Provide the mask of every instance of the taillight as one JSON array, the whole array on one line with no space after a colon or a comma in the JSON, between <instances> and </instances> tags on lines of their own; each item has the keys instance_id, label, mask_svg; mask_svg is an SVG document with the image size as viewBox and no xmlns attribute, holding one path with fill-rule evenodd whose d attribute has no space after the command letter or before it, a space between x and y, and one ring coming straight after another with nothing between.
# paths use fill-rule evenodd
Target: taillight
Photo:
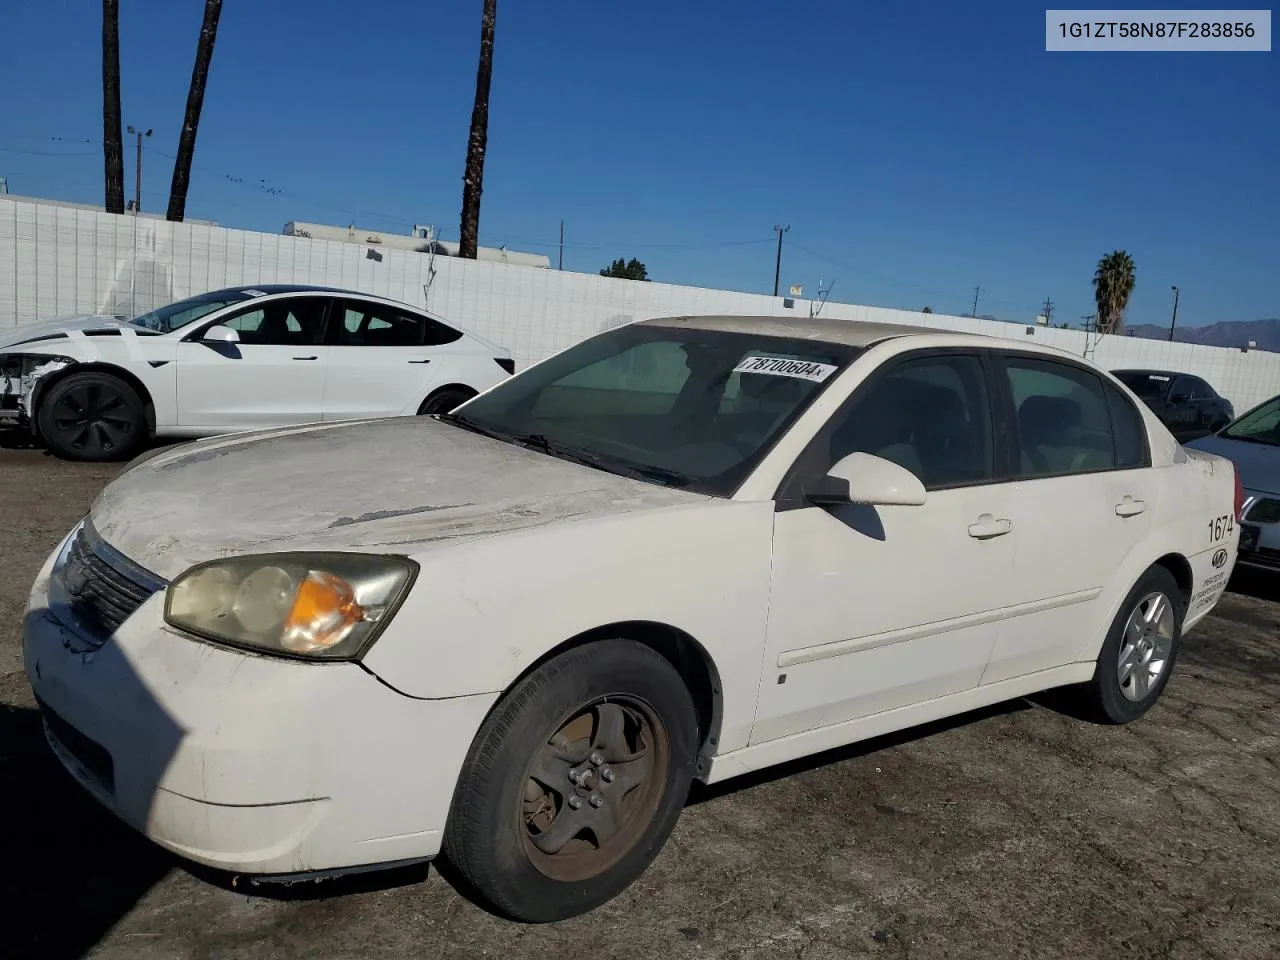
<instances>
[{"instance_id":1,"label":"taillight","mask_svg":"<svg viewBox=\"0 0 1280 960\"><path fill-rule=\"evenodd\" d=\"M1234 510L1237 523L1243 519L1243 512L1245 496L1239 469L1233 460L1232 465L1234 477L1235 495Z\"/></svg>"},{"instance_id":2,"label":"taillight","mask_svg":"<svg viewBox=\"0 0 1280 960\"><path fill-rule=\"evenodd\" d=\"M510 375L515 373L515 361L511 358L494 358L496 363Z\"/></svg>"}]
</instances>

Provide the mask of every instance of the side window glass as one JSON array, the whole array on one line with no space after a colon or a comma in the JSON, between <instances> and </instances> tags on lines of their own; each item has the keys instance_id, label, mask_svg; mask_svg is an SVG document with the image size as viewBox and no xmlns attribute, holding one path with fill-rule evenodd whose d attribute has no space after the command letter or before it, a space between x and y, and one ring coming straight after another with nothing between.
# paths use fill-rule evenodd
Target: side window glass
<instances>
[{"instance_id":1,"label":"side window glass","mask_svg":"<svg viewBox=\"0 0 1280 960\"><path fill-rule=\"evenodd\" d=\"M1115 439L1115 466L1120 469L1144 468L1147 464L1147 439L1146 428L1139 412L1123 393L1110 384L1103 382Z\"/></svg>"},{"instance_id":2,"label":"side window glass","mask_svg":"<svg viewBox=\"0 0 1280 960\"><path fill-rule=\"evenodd\" d=\"M1021 357L1006 357L1006 365L1010 389L1016 413L1020 445L1020 462L1017 475L1022 478L1061 475L1112 469L1116 462L1109 410L1101 379L1084 369L1050 360Z\"/></svg>"},{"instance_id":3,"label":"side window glass","mask_svg":"<svg viewBox=\"0 0 1280 960\"><path fill-rule=\"evenodd\" d=\"M865 391L859 391L848 406L837 414L832 424L828 467L851 453L864 452L889 460L916 474L928 490L991 481L993 473L990 413L981 361L974 355L941 355L906 361L872 382Z\"/></svg>"},{"instance_id":4,"label":"side window glass","mask_svg":"<svg viewBox=\"0 0 1280 960\"><path fill-rule=\"evenodd\" d=\"M425 331L425 318L405 313L378 305L354 301L339 301L337 307L341 314L341 323L337 324L335 344L340 346L405 347L422 345Z\"/></svg>"},{"instance_id":5,"label":"side window glass","mask_svg":"<svg viewBox=\"0 0 1280 960\"><path fill-rule=\"evenodd\" d=\"M1210 399L1215 395L1208 384L1198 378L1190 378L1190 381L1192 389L1191 393L1192 399Z\"/></svg>"},{"instance_id":6,"label":"side window glass","mask_svg":"<svg viewBox=\"0 0 1280 960\"><path fill-rule=\"evenodd\" d=\"M313 297L294 300L271 301L227 319L221 324L236 330L242 344L302 346L319 344L323 328L325 302L322 298Z\"/></svg>"}]
</instances>

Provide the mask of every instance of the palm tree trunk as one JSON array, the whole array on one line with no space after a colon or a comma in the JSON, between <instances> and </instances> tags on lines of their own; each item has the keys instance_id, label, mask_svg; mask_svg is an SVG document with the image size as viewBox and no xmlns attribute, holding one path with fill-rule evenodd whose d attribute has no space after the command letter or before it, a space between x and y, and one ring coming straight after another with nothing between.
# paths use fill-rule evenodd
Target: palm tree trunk
<instances>
[{"instance_id":1,"label":"palm tree trunk","mask_svg":"<svg viewBox=\"0 0 1280 960\"><path fill-rule=\"evenodd\" d=\"M166 218L171 221L183 221L197 132L209 70L214 48L222 0L206 0L204 14L186 106L186 110L175 162Z\"/></svg>"},{"instance_id":2,"label":"palm tree trunk","mask_svg":"<svg viewBox=\"0 0 1280 960\"><path fill-rule=\"evenodd\" d=\"M121 121L118 0L103 0L102 35L103 61L102 65L103 102L105 210L109 213L120 214L124 212L124 181Z\"/></svg>"},{"instance_id":3,"label":"palm tree trunk","mask_svg":"<svg viewBox=\"0 0 1280 960\"><path fill-rule=\"evenodd\" d=\"M483 169L486 151L489 102L492 72L497 0L484 0L482 19L481 44L475 95L467 152L460 229L459 257L475 259L477 255L480 204L483 182Z\"/></svg>"}]
</instances>

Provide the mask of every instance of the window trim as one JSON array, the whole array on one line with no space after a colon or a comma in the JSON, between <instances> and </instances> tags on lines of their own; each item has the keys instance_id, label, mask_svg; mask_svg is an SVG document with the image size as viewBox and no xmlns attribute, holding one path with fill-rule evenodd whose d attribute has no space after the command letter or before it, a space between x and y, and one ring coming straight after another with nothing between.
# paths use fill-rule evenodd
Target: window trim
<instances>
[{"instance_id":1,"label":"window trim","mask_svg":"<svg viewBox=\"0 0 1280 960\"><path fill-rule=\"evenodd\" d=\"M813 435L785 472L774 494L775 512L808 508L820 509L806 499L803 492L804 482L814 478L816 468L813 461L826 447L837 421L896 370L907 364L935 358L970 357L977 359L981 370L980 378L986 403L991 444L989 477L977 481L926 487L930 494L982 486L992 486L1007 482L1009 478L1002 466L1001 450L1005 445L1001 433L1002 425L997 414L997 399L991 362L991 348L966 346L962 347L927 347L905 351L887 360L870 373L839 406Z\"/></svg>"},{"instance_id":2,"label":"window trim","mask_svg":"<svg viewBox=\"0 0 1280 960\"><path fill-rule=\"evenodd\" d=\"M1100 372L1071 358L1015 349L998 349L993 352L993 364L1002 392L1003 417L1007 423L1007 436L1009 440L1007 465L1010 480L1021 483L1060 478L1121 472L1151 468L1150 436L1144 418L1123 390L1115 388L1117 396L1129 405L1130 410L1138 419L1143 450L1141 463L1136 466L1118 466L1117 434L1111 403L1104 379ZM1020 476L1022 444L1008 373L1008 360L1014 358L1027 360L1074 369L1098 382L1110 433L1113 465L1109 467Z\"/></svg>"},{"instance_id":3,"label":"window trim","mask_svg":"<svg viewBox=\"0 0 1280 960\"><path fill-rule=\"evenodd\" d=\"M252 297L244 301L229 306L214 319L197 321L196 328L181 338L181 342L204 343L204 335L213 326L225 325L229 321L268 304L306 300L321 300L321 315L319 336L314 343L301 345L293 344L258 344L235 341L234 345L241 348L264 346L310 346L319 347L328 345L329 323L333 310L334 301L332 297L291 293L267 297Z\"/></svg>"}]
</instances>

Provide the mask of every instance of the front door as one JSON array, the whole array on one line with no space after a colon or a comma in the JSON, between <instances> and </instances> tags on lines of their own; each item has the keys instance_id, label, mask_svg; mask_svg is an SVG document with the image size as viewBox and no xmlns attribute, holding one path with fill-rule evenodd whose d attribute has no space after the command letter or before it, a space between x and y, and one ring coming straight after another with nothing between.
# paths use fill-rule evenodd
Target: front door
<instances>
[{"instance_id":1,"label":"front door","mask_svg":"<svg viewBox=\"0 0 1280 960\"><path fill-rule=\"evenodd\" d=\"M992 418L983 359L978 352L934 352L907 356L860 387L803 454L781 490L775 521L773 570L765 658L752 744L854 719L977 687L989 659L1021 529L1010 523L1013 485L996 481ZM795 495L805 477L820 476L838 460L852 452L866 452L898 463L919 476L929 493L923 506L819 508Z\"/></svg>"},{"instance_id":2,"label":"front door","mask_svg":"<svg viewBox=\"0 0 1280 960\"><path fill-rule=\"evenodd\" d=\"M1083 366L1038 355L1008 355L1005 377L1016 418L1015 461L1011 469L1018 482L1012 517L1020 532L1011 583L1012 607L1002 625L983 684L1054 668L1072 662L1099 629L1105 629L1104 591L1131 552L1149 535L1157 508L1158 480L1149 468L1145 426L1132 402L1104 379Z\"/></svg>"},{"instance_id":3,"label":"front door","mask_svg":"<svg viewBox=\"0 0 1280 960\"><path fill-rule=\"evenodd\" d=\"M322 341L328 299L321 297L260 301L218 322L237 331L240 342L207 342L199 339L206 324L190 339L179 343L176 356L179 426L202 429L231 430L297 424L322 420L327 357Z\"/></svg>"}]
</instances>

